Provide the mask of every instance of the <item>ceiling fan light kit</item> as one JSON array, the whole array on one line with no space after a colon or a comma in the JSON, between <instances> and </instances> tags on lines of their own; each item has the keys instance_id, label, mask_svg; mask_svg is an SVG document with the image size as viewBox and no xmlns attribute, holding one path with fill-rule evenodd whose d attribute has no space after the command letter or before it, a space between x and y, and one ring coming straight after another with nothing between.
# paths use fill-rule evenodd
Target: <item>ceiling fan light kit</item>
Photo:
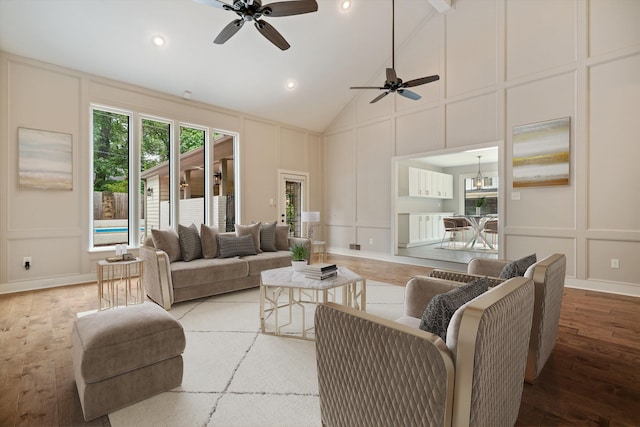
<instances>
[{"instance_id":1,"label":"ceiling fan light kit","mask_svg":"<svg viewBox=\"0 0 640 427\"><path fill-rule=\"evenodd\" d=\"M358 86L350 87L350 89L374 89L385 91L373 99L370 103L374 103L385 97L390 93L397 93L406 98L413 100L419 100L422 96L406 88L422 85L439 80L439 75L434 75L415 79L405 82L397 76L395 69L395 1L392 0L392 68L386 68L386 80L383 86Z\"/></svg>"},{"instance_id":2,"label":"ceiling fan light kit","mask_svg":"<svg viewBox=\"0 0 640 427\"><path fill-rule=\"evenodd\" d=\"M245 22L254 21L255 28L266 38L276 46L282 50L287 50L290 46L286 40L275 28L262 18L263 16L268 17L278 17L295 15L315 12L319 9L316 0L298 0L275 2L263 6L261 0L233 0L232 5L219 0L194 0L196 2L234 12L239 18L234 20L222 29L214 41L215 44L223 44L239 31L244 26Z\"/></svg>"}]
</instances>

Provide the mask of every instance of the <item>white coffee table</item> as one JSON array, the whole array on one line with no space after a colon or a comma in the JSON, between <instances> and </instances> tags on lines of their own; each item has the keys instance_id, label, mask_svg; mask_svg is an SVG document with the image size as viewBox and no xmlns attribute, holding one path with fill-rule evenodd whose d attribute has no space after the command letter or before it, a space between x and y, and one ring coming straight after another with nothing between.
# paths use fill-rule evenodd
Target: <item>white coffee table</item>
<instances>
[{"instance_id":1,"label":"white coffee table","mask_svg":"<svg viewBox=\"0 0 640 427\"><path fill-rule=\"evenodd\" d=\"M290 267L261 271L260 296L260 314L261 330L263 334L275 335L306 339L314 339L309 335L314 326L308 324L306 317L310 315L312 319L317 304L330 301L342 304L366 312L366 280L345 267L338 267L338 276L329 279L319 280L306 278L304 272L297 272ZM280 310L286 310L288 314L287 323L281 323ZM270 331L266 318L273 316L275 323ZM294 317L294 311L299 311L301 315ZM342 292L332 292L340 288Z\"/></svg>"}]
</instances>

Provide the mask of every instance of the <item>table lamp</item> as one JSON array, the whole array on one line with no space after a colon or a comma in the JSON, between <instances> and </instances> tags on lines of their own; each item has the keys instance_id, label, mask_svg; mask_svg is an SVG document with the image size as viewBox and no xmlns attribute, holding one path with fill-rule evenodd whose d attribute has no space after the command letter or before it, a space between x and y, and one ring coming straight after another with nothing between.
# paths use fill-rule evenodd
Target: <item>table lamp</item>
<instances>
[{"instance_id":1,"label":"table lamp","mask_svg":"<svg viewBox=\"0 0 640 427\"><path fill-rule=\"evenodd\" d=\"M303 211L301 214L301 222L309 224L308 232L307 237L313 241L313 223L320 223L320 212L315 211L311 211L307 212Z\"/></svg>"}]
</instances>

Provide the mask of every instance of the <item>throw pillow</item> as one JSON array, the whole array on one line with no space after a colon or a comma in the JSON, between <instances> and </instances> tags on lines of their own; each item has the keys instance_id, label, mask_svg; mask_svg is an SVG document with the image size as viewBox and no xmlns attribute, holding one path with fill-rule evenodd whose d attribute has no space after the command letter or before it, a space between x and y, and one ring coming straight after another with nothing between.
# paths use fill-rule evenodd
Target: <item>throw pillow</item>
<instances>
[{"instance_id":1,"label":"throw pillow","mask_svg":"<svg viewBox=\"0 0 640 427\"><path fill-rule=\"evenodd\" d=\"M167 253L170 262L180 261L182 257L178 234L173 229L163 230L151 229L153 243L156 248L162 250Z\"/></svg>"},{"instance_id":2,"label":"throw pillow","mask_svg":"<svg viewBox=\"0 0 640 427\"><path fill-rule=\"evenodd\" d=\"M179 223L178 230L179 242L183 260L187 262L196 259L202 258L202 250L201 241L197 227L193 224L187 228Z\"/></svg>"},{"instance_id":3,"label":"throw pillow","mask_svg":"<svg viewBox=\"0 0 640 427\"><path fill-rule=\"evenodd\" d=\"M277 222L275 221L272 223L266 223L261 225L260 230L260 249L264 252L277 252L276 243L276 228Z\"/></svg>"},{"instance_id":4,"label":"throw pillow","mask_svg":"<svg viewBox=\"0 0 640 427\"><path fill-rule=\"evenodd\" d=\"M504 266L498 278L507 279L519 276L523 276L528 267L537 262L537 258L535 253L511 262L510 262Z\"/></svg>"},{"instance_id":5,"label":"throw pillow","mask_svg":"<svg viewBox=\"0 0 640 427\"><path fill-rule=\"evenodd\" d=\"M246 235L238 237L236 236L222 235L218 235L218 240L219 258L228 258L237 256L256 255L257 253L253 243L253 239L251 235Z\"/></svg>"},{"instance_id":6,"label":"throw pillow","mask_svg":"<svg viewBox=\"0 0 640 427\"><path fill-rule=\"evenodd\" d=\"M261 223L259 222L254 224L249 225L245 225L235 224L236 235L239 237L246 235L251 235L253 239L253 243L257 253L261 253L260 246L260 229Z\"/></svg>"},{"instance_id":7,"label":"throw pillow","mask_svg":"<svg viewBox=\"0 0 640 427\"><path fill-rule=\"evenodd\" d=\"M289 235L290 225L286 224L287 225L277 225L275 235L275 244L277 250L289 250L289 244L288 239Z\"/></svg>"},{"instance_id":8,"label":"throw pillow","mask_svg":"<svg viewBox=\"0 0 640 427\"><path fill-rule=\"evenodd\" d=\"M212 227L202 224L201 227L201 238L202 252L203 258L214 258L218 256L218 250L217 237L219 233L217 227Z\"/></svg>"},{"instance_id":9,"label":"throw pillow","mask_svg":"<svg viewBox=\"0 0 640 427\"><path fill-rule=\"evenodd\" d=\"M488 279L482 278L451 290L445 293L434 296L425 309L420 323L419 328L437 335L446 341L447 329L451 318L458 308L467 302L480 295L488 290Z\"/></svg>"}]
</instances>

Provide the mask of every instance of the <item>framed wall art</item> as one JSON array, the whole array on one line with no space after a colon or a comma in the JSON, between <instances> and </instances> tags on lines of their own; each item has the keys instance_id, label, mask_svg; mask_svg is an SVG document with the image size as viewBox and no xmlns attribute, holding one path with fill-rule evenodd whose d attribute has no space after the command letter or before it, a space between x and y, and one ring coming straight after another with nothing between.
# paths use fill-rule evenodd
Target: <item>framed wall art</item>
<instances>
[{"instance_id":1,"label":"framed wall art","mask_svg":"<svg viewBox=\"0 0 640 427\"><path fill-rule=\"evenodd\" d=\"M570 169L570 117L551 120L513 127L513 188L557 186L569 185Z\"/></svg>"},{"instance_id":2,"label":"framed wall art","mask_svg":"<svg viewBox=\"0 0 640 427\"><path fill-rule=\"evenodd\" d=\"M58 190L72 190L73 178L72 140L71 134L23 128L18 128L18 188L29 189Z\"/></svg>"}]
</instances>

